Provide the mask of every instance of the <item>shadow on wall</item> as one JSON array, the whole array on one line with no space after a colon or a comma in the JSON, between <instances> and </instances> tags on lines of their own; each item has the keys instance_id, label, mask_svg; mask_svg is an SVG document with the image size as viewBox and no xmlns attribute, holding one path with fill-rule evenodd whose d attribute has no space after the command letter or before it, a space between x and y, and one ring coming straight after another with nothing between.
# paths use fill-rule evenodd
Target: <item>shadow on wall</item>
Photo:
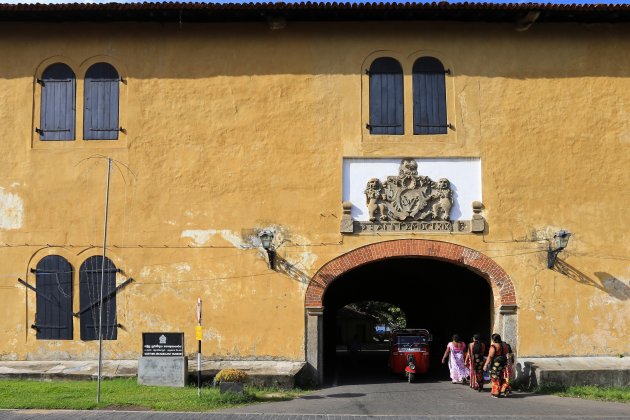
<instances>
[{"instance_id":1,"label":"shadow on wall","mask_svg":"<svg viewBox=\"0 0 630 420\"><path fill-rule=\"evenodd\" d=\"M516 372L516 382L521 389L526 390L533 390L538 386L538 382L536 376L536 369L535 365L531 362L526 362L522 363L518 362L515 364Z\"/></svg>"},{"instance_id":2,"label":"shadow on wall","mask_svg":"<svg viewBox=\"0 0 630 420\"><path fill-rule=\"evenodd\" d=\"M309 276L294 265L279 255L275 254L275 271L287 275L287 276L304 284L309 284L311 280Z\"/></svg>"},{"instance_id":3,"label":"shadow on wall","mask_svg":"<svg viewBox=\"0 0 630 420\"><path fill-rule=\"evenodd\" d=\"M625 301L630 299L630 286L629 286L609 273L601 272L595 272L596 280L590 277L564 261L558 259L556 261L554 269L558 272L582 284L594 287L605 292L611 296L619 300Z\"/></svg>"},{"instance_id":4,"label":"shadow on wall","mask_svg":"<svg viewBox=\"0 0 630 420\"><path fill-rule=\"evenodd\" d=\"M594 274L598 277L603 286L605 291L614 297L620 300L626 300L630 299L630 286L627 285L622 281L613 276L608 273L602 272L595 272Z\"/></svg>"},{"instance_id":5,"label":"shadow on wall","mask_svg":"<svg viewBox=\"0 0 630 420\"><path fill-rule=\"evenodd\" d=\"M430 45L432 50L448 53L458 75L526 79L534 78L609 77L627 77L630 73L630 55L617 54L629 45L621 36L626 28L604 25L592 26L585 30L579 25L545 24L527 32L517 32L512 25L456 22L399 22L293 22L281 31L271 31L263 22L214 24L138 22L107 23L92 25L70 23L64 26L63 36L58 33L58 23L37 22L13 24L0 29L0 38L18 54L10 65L0 66L4 78L34 77L37 63L50 56L50 51L66 40L79 40L71 58L76 62L112 50L116 51L116 58L128 65L128 77L138 79L192 79L219 76L359 74L366 57L378 49L392 48L404 56L416 52L419 45ZM101 29L106 26L111 35L104 39ZM90 52L80 55L79 50ZM544 48L540 47L544 37Z\"/></svg>"}]
</instances>

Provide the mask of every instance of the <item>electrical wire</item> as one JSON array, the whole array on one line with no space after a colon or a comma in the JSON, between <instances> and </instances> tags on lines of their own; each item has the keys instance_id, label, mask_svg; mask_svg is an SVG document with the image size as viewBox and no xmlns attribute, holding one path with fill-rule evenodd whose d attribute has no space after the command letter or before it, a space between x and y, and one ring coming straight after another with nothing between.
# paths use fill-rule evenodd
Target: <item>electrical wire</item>
<instances>
[{"instance_id":1,"label":"electrical wire","mask_svg":"<svg viewBox=\"0 0 630 420\"><path fill-rule=\"evenodd\" d=\"M196 282L215 281L235 279L248 278L257 277L261 277L273 275L274 272L264 271L266 272L253 274L237 276L229 276L210 278L203 278L182 280L172 281L163 281L151 282L135 281L134 284L141 285L164 284L172 284L187 283Z\"/></svg>"},{"instance_id":2,"label":"electrical wire","mask_svg":"<svg viewBox=\"0 0 630 420\"><path fill-rule=\"evenodd\" d=\"M117 245L119 244L108 244L106 248L127 249L231 249L242 250L257 249L257 246L251 245L243 245L239 247L231 246L199 245L179 245L157 244ZM100 245L88 244L30 244L26 243L22 244L14 244L5 243L0 244L0 248L23 247L36 247L51 248L55 247L62 248L100 248ZM296 244L283 246L283 248L312 247L329 246L334 246L343 245L343 242L328 243Z\"/></svg>"}]
</instances>

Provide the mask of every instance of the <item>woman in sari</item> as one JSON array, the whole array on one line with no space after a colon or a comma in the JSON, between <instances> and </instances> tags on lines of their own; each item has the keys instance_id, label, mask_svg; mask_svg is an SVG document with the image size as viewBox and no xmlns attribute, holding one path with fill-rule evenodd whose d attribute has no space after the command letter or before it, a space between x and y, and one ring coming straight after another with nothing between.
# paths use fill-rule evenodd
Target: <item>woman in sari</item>
<instances>
[{"instance_id":1,"label":"woman in sari","mask_svg":"<svg viewBox=\"0 0 630 420\"><path fill-rule=\"evenodd\" d=\"M447 358L449 362L448 364L452 383L465 383L466 379L469 375L469 371L464 362L464 355L466 347L465 343L461 342L457 333L452 336L453 341L448 343L446 350L442 359L442 364L446 363Z\"/></svg>"},{"instance_id":2,"label":"woman in sari","mask_svg":"<svg viewBox=\"0 0 630 420\"><path fill-rule=\"evenodd\" d=\"M484 356L486 349L485 344L480 341L480 334L475 334L472 339L473 341L469 344L465 359L465 365L468 366L470 374L470 387L480 392L483 390L484 378Z\"/></svg>"},{"instance_id":3,"label":"woman in sari","mask_svg":"<svg viewBox=\"0 0 630 420\"><path fill-rule=\"evenodd\" d=\"M491 396L495 398L504 397L508 396L511 392L509 381L506 378L506 371L508 364L512 364L512 350L509 344L502 342L500 334L492 334L492 344L490 348L488 357L484 365L484 370L490 365L490 374L492 386L491 392Z\"/></svg>"}]
</instances>

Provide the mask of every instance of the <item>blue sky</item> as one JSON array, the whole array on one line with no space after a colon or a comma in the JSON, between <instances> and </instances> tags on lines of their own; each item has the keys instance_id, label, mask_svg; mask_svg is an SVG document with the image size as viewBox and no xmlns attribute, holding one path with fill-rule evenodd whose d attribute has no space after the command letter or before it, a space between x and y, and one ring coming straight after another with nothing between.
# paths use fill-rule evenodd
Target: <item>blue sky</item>
<instances>
[{"instance_id":1,"label":"blue sky","mask_svg":"<svg viewBox=\"0 0 630 420\"><path fill-rule=\"evenodd\" d=\"M115 1L108 0L74 1L62 0L0 0L0 3L10 4L25 3L59 4L68 3L110 3ZM610 0L606 1L598 0L587 1L581 0L550 0L548 1L538 1L541 3L564 4L630 4L630 0ZM211 1L195 0L191 2L208 3L238 3L261 2L273 2L270 0L253 0L247 1L223 0ZM468 0L469 3L480 3L484 2L491 3L524 3L537 2L532 0L510 0L480 1ZM136 1L116 1L116 3L132 3L143 2L135 0ZM409 0L394 1L388 0L382 0L385 2L395 3L393 2L404 3ZM283 0L287 3L298 3L305 0L293 1L295 0ZM449 3L460 3L465 1L454 0ZM361 1L351 0L346 0L351 3L358 3ZM344 0L338 0L338 2L347 2ZM319 0L311 0L310 1L316 2ZM185 0L178 1L186 2ZM423 4L425 1L421 1Z\"/></svg>"}]
</instances>

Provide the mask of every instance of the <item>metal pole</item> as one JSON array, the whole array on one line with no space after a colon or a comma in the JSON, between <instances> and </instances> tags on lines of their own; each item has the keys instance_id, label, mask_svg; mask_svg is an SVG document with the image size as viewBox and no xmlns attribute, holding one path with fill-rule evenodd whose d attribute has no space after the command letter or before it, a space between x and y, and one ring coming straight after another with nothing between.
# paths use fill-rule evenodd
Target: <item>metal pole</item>
<instances>
[{"instance_id":1,"label":"metal pole","mask_svg":"<svg viewBox=\"0 0 630 420\"><path fill-rule=\"evenodd\" d=\"M197 315L198 325L196 333L196 337L198 342L198 347L197 362L198 366L197 385L197 394L200 399L201 393L201 350L202 352L201 345L201 330L202 308L202 302L201 298L198 298L197 307Z\"/></svg>"},{"instance_id":2,"label":"metal pole","mask_svg":"<svg viewBox=\"0 0 630 420\"><path fill-rule=\"evenodd\" d=\"M107 232L108 214L109 194L111 167L111 158L108 158L108 165L106 189L105 207L104 226L103 248L102 255L102 259L101 280L99 298L99 319L98 328L99 344L98 367L97 390L97 403L101 403L100 402L102 371L102 326L103 304L103 296L104 278L106 255Z\"/></svg>"},{"instance_id":3,"label":"metal pole","mask_svg":"<svg viewBox=\"0 0 630 420\"><path fill-rule=\"evenodd\" d=\"M202 396L201 395L201 340L198 340L198 350L197 361L198 365L197 390L198 397Z\"/></svg>"}]
</instances>

